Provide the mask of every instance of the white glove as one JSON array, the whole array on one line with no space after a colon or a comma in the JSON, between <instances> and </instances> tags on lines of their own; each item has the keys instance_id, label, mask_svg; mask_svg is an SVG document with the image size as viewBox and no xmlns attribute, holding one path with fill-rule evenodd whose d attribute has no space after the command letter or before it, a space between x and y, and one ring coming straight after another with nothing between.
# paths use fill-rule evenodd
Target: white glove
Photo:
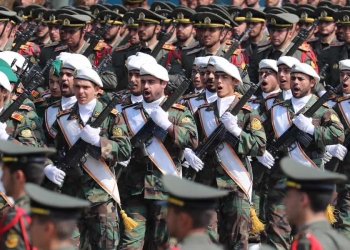
<instances>
[{"instance_id":1,"label":"white glove","mask_svg":"<svg viewBox=\"0 0 350 250\"><path fill-rule=\"evenodd\" d=\"M44 169L44 173L47 178L54 183L60 186L63 184L64 178L66 176L65 172L59 169L55 166L51 164L49 165L47 165Z\"/></svg>"},{"instance_id":2,"label":"white glove","mask_svg":"<svg viewBox=\"0 0 350 250\"><path fill-rule=\"evenodd\" d=\"M100 141L101 139L99 134L100 134L101 129L99 128L93 128L89 125L86 125L81 131L80 135L81 139L92 145L100 147Z\"/></svg>"},{"instance_id":3,"label":"white glove","mask_svg":"<svg viewBox=\"0 0 350 250\"><path fill-rule=\"evenodd\" d=\"M173 124L169 121L168 117L168 113L163 110L160 106L157 106L157 107L151 110L150 115L151 119L160 127L165 130L166 130Z\"/></svg>"},{"instance_id":4,"label":"white glove","mask_svg":"<svg viewBox=\"0 0 350 250\"><path fill-rule=\"evenodd\" d=\"M269 169L271 169L271 166L272 168L275 162L275 160L271 154L270 154L266 149L263 155L264 156L258 156L256 157L261 164L262 164Z\"/></svg>"},{"instance_id":5,"label":"white glove","mask_svg":"<svg viewBox=\"0 0 350 250\"><path fill-rule=\"evenodd\" d=\"M325 163L329 162L332 158L332 155L328 152L326 151L323 156L323 162Z\"/></svg>"},{"instance_id":6,"label":"white glove","mask_svg":"<svg viewBox=\"0 0 350 250\"><path fill-rule=\"evenodd\" d=\"M118 163L124 167L127 167L130 162L130 157L128 160L121 162Z\"/></svg>"},{"instance_id":7,"label":"white glove","mask_svg":"<svg viewBox=\"0 0 350 250\"><path fill-rule=\"evenodd\" d=\"M0 122L0 140L7 140L9 136L6 131L7 126L6 122L4 123Z\"/></svg>"},{"instance_id":8,"label":"white glove","mask_svg":"<svg viewBox=\"0 0 350 250\"><path fill-rule=\"evenodd\" d=\"M314 133L315 126L312 123L312 118L310 117L311 118L306 117L302 114L300 114L293 119L293 123L301 130L311 135L315 134Z\"/></svg>"},{"instance_id":9,"label":"white glove","mask_svg":"<svg viewBox=\"0 0 350 250\"><path fill-rule=\"evenodd\" d=\"M202 159L198 158L192 150L188 148L185 148L184 152L184 156L186 160L191 167L198 172L198 171L203 169L204 163L200 160Z\"/></svg>"},{"instance_id":10,"label":"white glove","mask_svg":"<svg viewBox=\"0 0 350 250\"><path fill-rule=\"evenodd\" d=\"M337 144L333 145L327 145L325 148L325 149L328 153L342 161L346 155L348 151L347 148L340 144Z\"/></svg>"},{"instance_id":11,"label":"white glove","mask_svg":"<svg viewBox=\"0 0 350 250\"><path fill-rule=\"evenodd\" d=\"M225 112L221 117L220 119L221 121L224 125L227 130L231 133L237 137L241 134L242 130L238 125L237 122L238 121L237 116L235 116L228 112Z\"/></svg>"}]
</instances>

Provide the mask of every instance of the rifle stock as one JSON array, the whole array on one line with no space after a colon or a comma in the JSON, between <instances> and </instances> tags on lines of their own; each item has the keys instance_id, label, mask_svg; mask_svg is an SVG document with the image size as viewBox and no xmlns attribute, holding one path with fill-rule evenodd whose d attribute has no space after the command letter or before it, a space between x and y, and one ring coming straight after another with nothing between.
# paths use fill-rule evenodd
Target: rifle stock
<instances>
[{"instance_id":1,"label":"rifle stock","mask_svg":"<svg viewBox=\"0 0 350 250\"><path fill-rule=\"evenodd\" d=\"M235 50L237 49L244 39L247 34L248 36L248 34L252 29L250 26L241 36L238 40L235 40L235 41L226 52L223 56L226 60L229 60Z\"/></svg>"}]
</instances>

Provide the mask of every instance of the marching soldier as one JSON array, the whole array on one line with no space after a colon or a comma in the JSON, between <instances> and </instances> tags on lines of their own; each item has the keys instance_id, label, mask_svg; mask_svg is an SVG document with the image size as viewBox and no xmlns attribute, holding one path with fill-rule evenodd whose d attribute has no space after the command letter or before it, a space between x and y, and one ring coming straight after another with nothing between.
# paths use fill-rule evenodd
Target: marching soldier
<instances>
[{"instance_id":1,"label":"marching soldier","mask_svg":"<svg viewBox=\"0 0 350 250\"><path fill-rule=\"evenodd\" d=\"M230 6L228 10L228 13L235 19L233 19L237 24L239 26L234 26L232 29L233 37L237 38L241 36L247 28L247 24L245 21L245 16L241 15L242 8L238 6ZM243 45L243 42L242 43Z\"/></svg>"},{"instance_id":2,"label":"marching soldier","mask_svg":"<svg viewBox=\"0 0 350 250\"><path fill-rule=\"evenodd\" d=\"M113 11L107 10L105 10L100 12L96 18L100 18L100 24L105 24L106 22L105 18L108 14L110 16L110 20L107 22L111 24L111 26L103 35L104 42L108 44L111 48L116 48L121 40L120 35L120 31L122 27L123 23L122 22L123 17L120 14Z\"/></svg>"},{"instance_id":3,"label":"marching soldier","mask_svg":"<svg viewBox=\"0 0 350 250\"><path fill-rule=\"evenodd\" d=\"M248 249L248 238L251 225L251 199L252 191L251 168L249 161L244 159L244 155L257 156L264 156L266 139L264 129L261 124L259 115L248 105L244 106L237 115L232 115L228 110L233 108L238 103L240 95L234 92L235 86L242 83L237 67L233 65L226 60L217 60L217 57L211 57L209 63L215 67L215 79L214 84L217 90L218 99L212 103L203 105L199 107L195 116L199 130L199 137L200 141L205 141L216 128L219 120L223 123L227 131L239 140L236 146L231 145L224 140L218 149L212 148L204 159L204 169L197 174L199 182L208 185L212 185L230 191L228 197L220 199L220 205L218 216L220 218L219 231L219 239L226 249ZM211 225L212 236L215 236L216 224Z\"/></svg>"},{"instance_id":4,"label":"marching soldier","mask_svg":"<svg viewBox=\"0 0 350 250\"><path fill-rule=\"evenodd\" d=\"M143 97L143 102L124 107L123 112L131 135L135 135L145 123L145 119L151 119L163 130L168 132L163 142L154 137L151 141L147 142L144 148L134 148L130 162L127 168L127 173L124 181L125 185L124 203L125 211L132 216L139 225L132 231L125 231L121 241L120 249L142 249L145 244L144 249L161 249L168 243L169 239L165 223L166 209L166 205L159 205L157 201L166 199L165 189L161 181L161 177L168 174L181 177L181 167L180 163L183 157L183 148L196 148L198 143L197 129L190 111L180 104L174 104L166 113L160 106L166 99L164 91L169 80L167 70L158 64L148 64L141 65L140 72Z\"/></svg>"},{"instance_id":5,"label":"marching soldier","mask_svg":"<svg viewBox=\"0 0 350 250\"><path fill-rule=\"evenodd\" d=\"M265 22L266 15L264 12L257 9L251 8L247 7L249 8L244 8L240 13L241 16L245 16L245 21L247 24L248 28L251 27L252 29L249 34L249 38L246 40L242 42L242 46L246 51L250 59L256 52L258 47L258 44L262 42L264 43L267 39L266 40L267 37L265 32L266 26L266 20Z\"/></svg>"},{"instance_id":6,"label":"marching soldier","mask_svg":"<svg viewBox=\"0 0 350 250\"><path fill-rule=\"evenodd\" d=\"M166 175L162 179L165 187L169 193L167 200L167 205L168 209L167 216L167 223L169 235L176 238L178 241L178 248L184 250L199 249L218 250L223 248L211 243L210 239L206 233L206 229L210 226L211 219L216 212L218 205L218 199L227 195L229 191L219 190L183 179L178 178L170 175ZM192 193L188 193L190 189Z\"/></svg>"},{"instance_id":7,"label":"marching soldier","mask_svg":"<svg viewBox=\"0 0 350 250\"><path fill-rule=\"evenodd\" d=\"M75 249L70 240L73 229L83 210L89 208L89 202L53 192L45 189L35 184L29 183L25 187L27 193L30 198L30 216L31 220L30 231L30 237L34 245L40 249L61 250L71 250Z\"/></svg>"},{"instance_id":8,"label":"marching soldier","mask_svg":"<svg viewBox=\"0 0 350 250\"><path fill-rule=\"evenodd\" d=\"M335 228L349 239L350 239L350 228L349 224L350 218L350 199L349 186L348 182L344 182L337 185L337 193L338 191L336 208L339 213L337 213L337 221L335 224ZM350 112L349 111L350 107L349 104L350 84L350 80L346 80L342 85L342 89L341 94L339 94L332 100L335 104L333 108L340 118L340 120L344 126L345 130L345 139L344 143L347 143L349 135L349 126L350 122L349 117ZM350 175L349 169L350 161L350 155L347 150L348 145L336 144L331 145L327 145L326 148L327 153L326 153L324 158L325 162L328 162L332 156L336 158L340 161L339 165L336 171L349 177ZM345 77L350 77L350 59L339 61L340 75L340 81L343 81ZM330 167L334 168L337 166L332 166ZM333 171L336 169L332 169Z\"/></svg>"},{"instance_id":9,"label":"marching soldier","mask_svg":"<svg viewBox=\"0 0 350 250\"><path fill-rule=\"evenodd\" d=\"M97 73L89 68L83 68L76 71L74 75L74 93L78 102L71 108L58 113L57 117L57 121L50 129L56 131L55 137L59 153L57 156L59 162L65 160L65 156L70 149L76 142L79 138L92 146L93 153L84 156L84 162L70 169L65 173L53 164L47 165L44 170L46 177L55 184L61 186L62 193L88 200L92 204L89 209L84 210L83 216L78 226L80 234L87 231L90 244L93 249L114 249L118 246L119 240L119 225L118 206L120 206L120 199L113 167L117 162L126 160L130 158L131 149L126 126L123 117L117 110L113 109L110 114L106 117L100 127L95 128L90 125L101 113L104 107L96 98L99 88L102 87L102 82Z\"/></svg>"},{"instance_id":10,"label":"marching soldier","mask_svg":"<svg viewBox=\"0 0 350 250\"><path fill-rule=\"evenodd\" d=\"M47 10L43 15L43 21L45 22L48 27L50 40L50 44L56 43L60 41L60 37L59 24L57 20L55 18L55 10Z\"/></svg>"},{"instance_id":11,"label":"marching soldier","mask_svg":"<svg viewBox=\"0 0 350 250\"><path fill-rule=\"evenodd\" d=\"M10 11L0 10L0 23L3 24L3 28L1 33L0 36L0 51L4 51L11 50L13 41L11 38L10 40L12 32L15 27L15 24L20 22L20 19L14 11Z\"/></svg>"},{"instance_id":12,"label":"marching soldier","mask_svg":"<svg viewBox=\"0 0 350 250\"><path fill-rule=\"evenodd\" d=\"M25 215L29 213L29 197L25 191L25 183L33 183L40 185L44 177L43 170L47 155L55 153L57 151L52 148L37 148L30 146L24 146L8 141L1 140L0 149L2 153L1 159L3 172L1 179L3 183L7 196L11 196L14 200L14 204L11 204L11 207L0 222L0 243L1 249L30 249L33 245L28 236L29 234L29 227L30 219Z\"/></svg>"},{"instance_id":13,"label":"marching soldier","mask_svg":"<svg viewBox=\"0 0 350 250\"><path fill-rule=\"evenodd\" d=\"M313 141L308 145L304 145L298 140L286 149L282 149L279 153L279 157L289 155L295 160L306 165L313 167L323 167L323 163L322 159L326 146L341 143L344 139L344 129L336 113L326 104L320 107L310 118L305 116L303 112L307 110L316 102L317 98L311 94L312 88L320 79L318 75L310 65L303 63L299 63L292 68L291 75L291 89L293 97L290 99L279 103L271 108L272 126L269 130L273 133L273 137L277 139L293 124L301 131ZM268 223L266 229L268 243L278 249L288 249L290 246L290 237L291 229L289 224L285 217L285 208L282 203L283 193L275 189L274 186L281 181L281 177L279 165L277 165L274 171L272 171L269 177L268 188L268 193L266 211L266 216Z\"/></svg>"},{"instance_id":14,"label":"marching soldier","mask_svg":"<svg viewBox=\"0 0 350 250\"><path fill-rule=\"evenodd\" d=\"M271 44L266 46L258 47L257 53L251 58L250 65L248 69L249 75L252 82L257 82L258 76L258 65L261 60L266 58L271 59L277 60L287 48L291 41L294 35L294 26L299 20L298 16L288 13L280 13L276 14L268 13L266 16L267 21L268 29L270 36ZM315 68L317 67L316 62L316 58L310 46L306 45L301 45L294 54L293 57L295 57L301 62L305 62L311 65Z\"/></svg>"},{"instance_id":15,"label":"marching soldier","mask_svg":"<svg viewBox=\"0 0 350 250\"><path fill-rule=\"evenodd\" d=\"M305 29L310 30L310 33L309 38L308 36L307 42L313 41L316 40L315 35L316 27L312 30L311 31L310 29L313 23L318 16L316 11L316 7L312 5L308 4L301 4L297 6L296 12L295 14L299 16L299 21L296 28L296 31L300 33L301 29ZM313 49L315 50L314 46ZM317 53L316 50L315 53Z\"/></svg>"},{"instance_id":16,"label":"marching soldier","mask_svg":"<svg viewBox=\"0 0 350 250\"><path fill-rule=\"evenodd\" d=\"M32 11L32 17L37 25L38 24L42 21L42 23L38 26L37 31L35 34L35 35L34 39L31 39L30 42L32 42L42 47L47 44L50 44L51 42L50 38L48 25L44 21L44 14L47 10L43 8L39 8Z\"/></svg>"},{"instance_id":17,"label":"marching soldier","mask_svg":"<svg viewBox=\"0 0 350 250\"><path fill-rule=\"evenodd\" d=\"M297 161L290 158L284 158L281 162L281 169L283 173L287 178L284 182L276 186L277 189L281 189L286 193L283 202L286 208L286 214L289 222L297 227L297 234L293 239L290 249L312 249L316 248L325 249L347 249L349 242L345 237L334 230L327 219L325 211L331 201L336 183L344 183L347 179L347 176L309 167L301 164Z\"/></svg>"}]
</instances>

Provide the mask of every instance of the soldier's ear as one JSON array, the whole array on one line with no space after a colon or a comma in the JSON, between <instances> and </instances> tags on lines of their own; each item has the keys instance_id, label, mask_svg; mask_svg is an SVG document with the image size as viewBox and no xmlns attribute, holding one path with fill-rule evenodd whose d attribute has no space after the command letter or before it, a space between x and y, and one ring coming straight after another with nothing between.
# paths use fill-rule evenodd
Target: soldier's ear
<instances>
[{"instance_id":1,"label":"soldier's ear","mask_svg":"<svg viewBox=\"0 0 350 250\"><path fill-rule=\"evenodd\" d=\"M316 83L315 79L310 77L310 85L312 89L314 87Z\"/></svg>"},{"instance_id":2,"label":"soldier's ear","mask_svg":"<svg viewBox=\"0 0 350 250\"><path fill-rule=\"evenodd\" d=\"M155 28L155 33L158 34L161 30L161 25L157 24Z\"/></svg>"}]
</instances>

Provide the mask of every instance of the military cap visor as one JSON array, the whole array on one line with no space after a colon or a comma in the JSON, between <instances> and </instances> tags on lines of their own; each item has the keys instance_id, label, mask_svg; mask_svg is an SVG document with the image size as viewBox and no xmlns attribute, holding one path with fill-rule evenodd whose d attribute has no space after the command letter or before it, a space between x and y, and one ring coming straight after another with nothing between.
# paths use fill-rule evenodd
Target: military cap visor
<instances>
[{"instance_id":1,"label":"military cap visor","mask_svg":"<svg viewBox=\"0 0 350 250\"><path fill-rule=\"evenodd\" d=\"M15 24L20 21L20 18L18 17L16 12L12 11L8 11L0 10L0 22L7 22L9 21Z\"/></svg>"},{"instance_id":2,"label":"military cap visor","mask_svg":"<svg viewBox=\"0 0 350 250\"><path fill-rule=\"evenodd\" d=\"M40 21L44 19L44 17L43 19L44 14L47 10L43 8L36 8L38 9L34 9L32 12L32 19L33 17L36 21Z\"/></svg>"},{"instance_id":3,"label":"military cap visor","mask_svg":"<svg viewBox=\"0 0 350 250\"><path fill-rule=\"evenodd\" d=\"M287 157L282 159L280 163L282 172L287 176L287 180L282 183L277 184L275 187L277 189L284 189L291 188L306 191L333 191L336 183L340 183L346 181L347 177L344 175L331 172L326 170L324 171L320 169L304 165L292 159L292 158Z\"/></svg>"},{"instance_id":4,"label":"military cap visor","mask_svg":"<svg viewBox=\"0 0 350 250\"><path fill-rule=\"evenodd\" d=\"M194 22L190 20L193 14L194 15L196 13L195 11L189 8L181 7L177 7L179 8L175 8L170 15L169 18L173 18L179 23L192 23Z\"/></svg>"},{"instance_id":5,"label":"military cap visor","mask_svg":"<svg viewBox=\"0 0 350 250\"><path fill-rule=\"evenodd\" d=\"M81 213L82 209L87 207L91 204L87 201L71 197L70 196L53 192L34 184L29 183L25 185L26 192L30 198L30 214L33 215L49 216L54 218L67 219L67 220L79 218Z\"/></svg>"},{"instance_id":6,"label":"military cap visor","mask_svg":"<svg viewBox=\"0 0 350 250\"><path fill-rule=\"evenodd\" d=\"M236 22L240 23L245 22L245 16L241 15L242 8L238 6L232 6L228 8L228 12L230 15L231 19L232 19Z\"/></svg>"},{"instance_id":7,"label":"military cap visor","mask_svg":"<svg viewBox=\"0 0 350 250\"><path fill-rule=\"evenodd\" d=\"M174 9L171 7L166 3L158 1L156 1L152 3L150 7L150 10L154 12L161 10L167 10L171 11Z\"/></svg>"},{"instance_id":8,"label":"military cap visor","mask_svg":"<svg viewBox=\"0 0 350 250\"><path fill-rule=\"evenodd\" d=\"M313 23L317 17L317 14L315 12L316 9L314 7L314 9L307 7L300 7L299 9L298 7L296 14L297 14L299 18L299 22L309 23Z\"/></svg>"},{"instance_id":9,"label":"military cap visor","mask_svg":"<svg viewBox=\"0 0 350 250\"><path fill-rule=\"evenodd\" d=\"M290 13L286 13L272 14L268 13L266 17L269 29L270 28L278 28L282 29L285 28L289 28L293 26L293 24L297 23L299 20L298 16L295 15Z\"/></svg>"},{"instance_id":10,"label":"military cap visor","mask_svg":"<svg viewBox=\"0 0 350 250\"><path fill-rule=\"evenodd\" d=\"M116 13L121 15L122 16L127 12L129 11L123 6L119 4L115 4L115 5L108 6L110 10L114 11L112 12L116 12Z\"/></svg>"},{"instance_id":11,"label":"military cap visor","mask_svg":"<svg viewBox=\"0 0 350 250\"><path fill-rule=\"evenodd\" d=\"M337 20L337 24L344 26L349 26L350 24L350 12L348 11L340 11L336 13L335 16Z\"/></svg>"},{"instance_id":12,"label":"military cap visor","mask_svg":"<svg viewBox=\"0 0 350 250\"><path fill-rule=\"evenodd\" d=\"M61 25L62 29L79 29L83 27L88 23L92 20L91 19L89 16L85 15L71 15L63 14L58 16L58 19L61 19L62 21Z\"/></svg>"},{"instance_id":13,"label":"military cap visor","mask_svg":"<svg viewBox=\"0 0 350 250\"><path fill-rule=\"evenodd\" d=\"M230 25L229 21L218 15L214 13L206 12L202 12L198 13L197 21L195 24L196 27L206 27L211 28L222 27L222 28L226 27L230 27Z\"/></svg>"},{"instance_id":14,"label":"military cap visor","mask_svg":"<svg viewBox=\"0 0 350 250\"><path fill-rule=\"evenodd\" d=\"M132 28L136 28L138 27L138 23L135 22L135 17L133 12L129 12L125 13L123 17L123 21L127 27Z\"/></svg>"},{"instance_id":15,"label":"military cap visor","mask_svg":"<svg viewBox=\"0 0 350 250\"><path fill-rule=\"evenodd\" d=\"M220 190L199 184L185 179L181 179L177 177L170 175L166 175L162 177L164 187L169 193L166 203L177 206L185 209L196 210L201 210L216 209L217 205L217 200L222 197L227 195L229 191Z\"/></svg>"},{"instance_id":16,"label":"military cap visor","mask_svg":"<svg viewBox=\"0 0 350 250\"><path fill-rule=\"evenodd\" d=\"M324 21L333 22L334 20L333 15L335 12L335 10L330 7L327 6L317 7L316 13L320 21Z\"/></svg>"},{"instance_id":17,"label":"military cap visor","mask_svg":"<svg viewBox=\"0 0 350 250\"><path fill-rule=\"evenodd\" d=\"M1 141L0 146L1 161L4 163L44 163L46 159L46 156L55 153L57 149L51 148L38 148L31 146L26 146L17 144L10 141ZM32 132L28 129L24 129L20 132L22 136L30 136Z\"/></svg>"},{"instance_id":18,"label":"military cap visor","mask_svg":"<svg viewBox=\"0 0 350 250\"><path fill-rule=\"evenodd\" d=\"M110 18L108 22L110 24L121 25L122 23L123 17L119 14L110 10L104 10L99 13L97 17L98 18L100 19L100 23L102 23L102 24L107 22L107 17L109 14Z\"/></svg>"},{"instance_id":19,"label":"military cap visor","mask_svg":"<svg viewBox=\"0 0 350 250\"><path fill-rule=\"evenodd\" d=\"M266 18L266 14L263 12L253 8L247 7L248 8L244 8L240 13L240 16L244 16L245 17L245 21L248 22L254 23L259 22L265 22Z\"/></svg>"},{"instance_id":20,"label":"military cap visor","mask_svg":"<svg viewBox=\"0 0 350 250\"><path fill-rule=\"evenodd\" d=\"M90 11L92 14L92 15L96 17L97 16L98 16L101 11L109 10L109 8L100 4L95 4L90 6Z\"/></svg>"},{"instance_id":21,"label":"military cap visor","mask_svg":"<svg viewBox=\"0 0 350 250\"><path fill-rule=\"evenodd\" d=\"M227 11L216 8L217 9L212 9L212 11L211 12L223 18L229 22L229 25L225 25L229 28L236 27L239 25L234 21L233 20L233 19Z\"/></svg>"},{"instance_id":22,"label":"military cap visor","mask_svg":"<svg viewBox=\"0 0 350 250\"><path fill-rule=\"evenodd\" d=\"M160 24L161 22L162 21L166 19L164 16L158 14L146 9L142 8L137 8L135 9L134 10L134 15L136 19L135 22L138 23L149 23Z\"/></svg>"},{"instance_id":23,"label":"military cap visor","mask_svg":"<svg viewBox=\"0 0 350 250\"><path fill-rule=\"evenodd\" d=\"M44 8L40 5L32 4L33 5L29 5L24 8L23 12L24 16L22 17L29 19L27 18L32 18L33 14L33 10L36 9L42 9Z\"/></svg>"}]
</instances>

